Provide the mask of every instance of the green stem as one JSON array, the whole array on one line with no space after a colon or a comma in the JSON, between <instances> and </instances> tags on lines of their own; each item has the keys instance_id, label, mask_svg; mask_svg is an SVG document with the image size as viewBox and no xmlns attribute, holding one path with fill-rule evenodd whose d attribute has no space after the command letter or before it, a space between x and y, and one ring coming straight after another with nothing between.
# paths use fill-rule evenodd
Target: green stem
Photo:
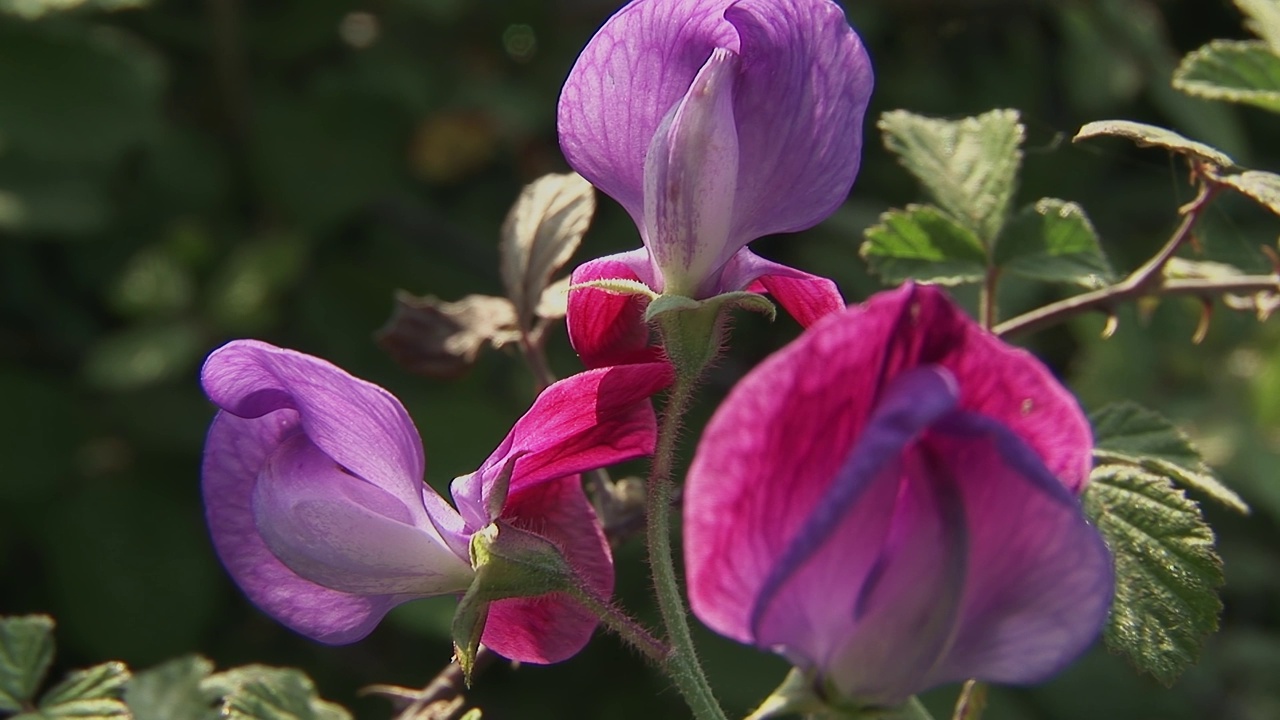
<instances>
[{"instance_id":1,"label":"green stem","mask_svg":"<svg viewBox=\"0 0 1280 720\"><path fill-rule=\"evenodd\" d=\"M682 593L675 569L671 539L672 472L675 460L676 442L682 418L689 408L696 379L679 372L664 410L646 499L648 555L658 603L671 645L668 661L668 671L698 720L727 720L696 657Z\"/></svg>"}]
</instances>

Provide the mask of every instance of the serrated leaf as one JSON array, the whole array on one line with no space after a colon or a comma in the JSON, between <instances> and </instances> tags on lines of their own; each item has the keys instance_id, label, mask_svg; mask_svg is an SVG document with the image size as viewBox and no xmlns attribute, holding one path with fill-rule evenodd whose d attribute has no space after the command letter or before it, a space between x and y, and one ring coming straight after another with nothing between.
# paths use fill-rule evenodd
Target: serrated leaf
<instances>
[{"instance_id":1,"label":"serrated leaf","mask_svg":"<svg viewBox=\"0 0 1280 720\"><path fill-rule=\"evenodd\" d=\"M890 284L897 284L909 278L949 285L980 281L985 277L988 261L984 247L975 235L936 207L925 205L910 205L904 210L891 210L881 215L879 224L868 229L859 253L870 265L871 271Z\"/></svg>"},{"instance_id":2,"label":"serrated leaf","mask_svg":"<svg viewBox=\"0 0 1280 720\"><path fill-rule=\"evenodd\" d=\"M1195 489L1231 509L1247 514L1250 510L1242 498L1219 480L1180 430L1160 414L1129 402L1120 402L1104 406L1089 416L1095 435L1095 456L1100 462L1128 464L1170 477L1181 484Z\"/></svg>"},{"instance_id":3,"label":"serrated leaf","mask_svg":"<svg viewBox=\"0 0 1280 720\"><path fill-rule=\"evenodd\" d=\"M993 243L1005 222L1022 156L1020 147L1025 134L1016 110L994 110L978 116L955 121L928 118L899 110L883 114L878 124L883 133L886 147L897 155L899 162L919 180L937 204L972 232L985 244Z\"/></svg>"},{"instance_id":4,"label":"serrated leaf","mask_svg":"<svg viewBox=\"0 0 1280 720\"><path fill-rule=\"evenodd\" d=\"M33 697L53 659L54 651L53 631L54 623L52 618L42 615L23 616L0 618L0 711L20 711Z\"/></svg>"},{"instance_id":5,"label":"serrated leaf","mask_svg":"<svg viewBox=\"0 0 1280 720\"><path fill-rule=\"evenodd\" d=\"M1210 173L1211 178L1218 183L1230 187L1261 204L1272 213L1280 215L1280 175L1270 172L1254 170L1242 170L1238 172L1218 172Z\"/></svg>"},{"instance_id":6,"label":"serrated leaf","mask_svg":"<svg viewBox=\"0 0 1280 720\"><path fill-rule=\"evenodd\" d=\"M126 686L124 699L135 720L213 720L218 715L212 704L217 696L202 689L201 684L213 670L213 663L200 656L187 656L172 660L135 674Z\"/></svg>"},{"instance_id":7,"label":"serrated leaf","mask_svg":"<svg viewBox=\"0 0 1280 720\"><path fill-rule=\"evenodd\" d=\"M546 175L526 186L509 212L502 227L501 254L501 273L508 296L516 310L518 323L523 327L529 327L553 273L566 263L578 247L595 211L595 197L592 185L576 173Z\"/></svg>"},{"instance_id":8,"label":"serrated leaf","mask_svg":"<svg viewBox=\"0 0 1280 720\"><path fill-rule=\"evenodd\" d=\"M257 665L247 665L211 676L201 684L205 690L224 697L221 716L233 720L350 720L350 714L339 706L320 699L311 680L302 671L291 668L279 668Z\"/></svg>"},{"instance_id":9,"label":"serrated leaf","mask_svg":"<svg viewBox=\"0 0 1280 720\"><path fill-rule=\"evenodd\" d=\"M130 672L122 662L108 662L93 667L71 673L61 682L49 690L41 699L39 706L41 715L48 718L78 718L89 720L130 717L128 709L120 699L126 684L130 678Z\"/></svg>"},{"instance_id":10,"label":"serrated leaf","mask_svg":"<svg viewBox=\"0 0 1280 720\"><path fill-rule=\"evenodd\" d=\"M1186 55L1172 77L1174 87L1188 94L1202 98L1249 104L1274 112L1280 112L1280 56L1263 41L1242 41L1216 40Z\"/></svg>"},{"instance_id":11,"label":"serrated leaf","mask_svg":"<svg viewBox=\"0 0 1280 720\"><path fill-rule=\"evenodd\" d=\"M1004 271L1041 281L1070 283L1089 288L1100 288L1113 280L1113 272L1101 249L1097 234L1083 209L1076 203L1045 197L1017 213L1004 229L995 250L995 261Z\"/></svg>"},{"instance_id":12,"label":"serrated leaf","mask_svg":"<svg viewBox=\"0 0 1280 720\"><path fill-rule=\"evenodd\" d=\"M1221 562L1214 549L1214 535L1203 519L1198 506L1164 477L1134 467L1107 464L1094 469L1083 499L1085 511L1103 534L1116 560L1116 594L1104 636L1109 649L1125 656L1137 667L1168 686L1196 659L1206 637L1217 629L1221 603L1216 590L1223 582Z\"/></svg>"},{"instance_id":13,"label":"serrated leaf","mask_svg":"<svg viewBox=\"0 0 1280 720\"><path fill-rule=\"evenodd\" d=\"M1191 140L1173 131L1149 124L1122 120L1104 120L1087 123L1079 131L1071 142L1077 142L1103 136L1119 137L1127 139L1142 147L1157 147L1204 162L1221 167L1234 167L1234 161L1226 154L1208 145Z\"/></svg>"},{"instance_id":14,"label":"serrated leaf","mask_svg":"<svg viewBox=\"0 0 1280 720\"><path fill-rule=\"evenodd\" d=\"M1280 3L1276 0L1235 0L1235 4L1246 16L1245 27L1267 43L1269 47L1275 51L1280 52Z\"/></svg>"}]
</instances>

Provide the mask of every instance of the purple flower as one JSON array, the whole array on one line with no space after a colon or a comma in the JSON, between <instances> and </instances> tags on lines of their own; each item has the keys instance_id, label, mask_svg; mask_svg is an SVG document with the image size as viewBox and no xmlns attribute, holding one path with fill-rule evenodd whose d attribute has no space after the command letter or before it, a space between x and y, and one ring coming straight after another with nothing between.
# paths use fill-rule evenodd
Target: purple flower
<instances>
[{"instance_id":1,"label":"purple flower","mask_svg":"<svg viewBox=\"0 0 1280 720\"><path fill-rule=\"evenodd\" d=\"M868 706L893 706L934 685L970 678L1013 684L1037 682L1063 668L1091 644L1104 624L1113 590L1112 562L1100 534L1087 522L1078 501L1091 467L1091 431L1075 400L1035 358L980 329L934 287L907 285L827 318L749 373L720 407L701 438L688 478L685 512L685 545L692 610L706 625L730 638L781 654L841 696Z\"/></svg>"},{"instance_id":2,"label":"purple flower","mask_svg":"<svg viewBox=\"0 0 1280 720\"><path fill-rule=\"evenodd\" d=\"M561 146L571 167L624 206L640 230L644 248L588 262L574 272L573 283L605 279L638 280L654 291L701 299L736 290L768 291L803 325L844 305L832 282L762 259L745 248L750 241L768 234L797 231L813 226L832 213L846 197L859 168L863 118L873 82L869 59L839 6L829 0L634 0L610 19L587 45L568 77L560 99L558 121ZM592 288L571 292L569 315L571 340L589 366L643 356L648 334L640 326L641 300Z\"/></svg>"},{"instance_id":3,"label":"purple flower","mask_svg":"<svg viewBox=\"0 0 1280 720\"><path fill-rule=\"evenodd\" d=\"M233 341L210 355L202 371L202 387L220 409L209 431L204 453L203 496L215 549L231 575L255 604L293 630L328 644L352 643L368 634L391 607L412 599L466 591L473 576L468 547L471 535L498 519L537 533L556 544L580 576L604 598L612 594L613 562L597 519L582 490L577 473L653 452L656 426L649 397L670 382L670 370L662 364L636 365L585 372L548 387L479 470L453 482L457 512L423 482L424 455L419 435L403 406L390 393L315 357L254 341ZM572 657L587 641L597 620L570 599L555 595L497 601L492 605L482 641L507 658L540 664ZM507 494L500 494L503 474L510 474Z\"/></svg>"}]
</instances>

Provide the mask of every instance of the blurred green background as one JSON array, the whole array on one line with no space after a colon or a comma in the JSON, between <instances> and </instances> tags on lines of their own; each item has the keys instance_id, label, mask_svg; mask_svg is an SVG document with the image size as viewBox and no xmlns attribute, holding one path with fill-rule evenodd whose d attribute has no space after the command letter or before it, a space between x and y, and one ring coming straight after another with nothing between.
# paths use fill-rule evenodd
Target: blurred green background
<instances>
[{"instance_id":1,"label":"blurred green background","mask_svg":"<svg viewBox=\"0 0 1280 720\"><path fill-rule=\"evenodd\" d=\"M565 170L554 130L557 91L578 51L617 4L604 0L167 0L0 0L0 404L0 614L47 612L57 616L62 668L118 658L140 668L182 653L201 652L225 666L251 661L302 666L326 695L370 719L390 715L384 702L354 695L370 682L422 685L450 659L447 629L452 600L425 601L396 611L366 642L332 649L291 634L249 606L222 571L206 537L198 496L198 455L211 410L195 383L201 357L227 339L251 336L321 355L396 392L424 433L430 482L440 487L482 461L530 400L531 382L516 354L491 353L461 382L410 377L372 342L398 288L453 300L473 291L498 295L497 228L520 187L545 172ZM830 221L802 236L766 239L755 246L766 256L834 276L851 301L877 289L856 255L863 231L885 209L919 199L919 192L878 141L873 118L890 108L957 118L1000 106L1020 109L1029 131L1020 201L1052 195L1084 204L1119 269L1134 268L1164 240L1189 192L1181 164L1115 140L1073 147L1068 139L1087 120L1119 117L1163 124L1217 146L1254 168L1280 169L1280 134L1273 114L1185 98L1169 87L1169 76L1181 55L1216 37L1245 36L1229 0L859 0L846 8L878 71L862 170L849 202ZM1072 385L1087 408L1128 397L1176 419L1256 510L1245 519L1209 507L1226 563L1224 629L1208 642L1202 662L1168 692L1100 650L1043 688L996 692L987 718L1280 719L1280 478L1280 325L1220 311L1204 344L1192 345L1196 306L1169 302L1146 318L1127 308L1115 338L1100 340L1101 317L1084 318L1027 339ZM490 668L472 696L491 719L683 717L677 692L611 637L599 636L584 654L558 667ZM1207 257L1266 272L1261 245L1274 244L1280 222L1242 200L1218 201L1198 238ZM707 635L704 654L729 710L741 714L781 680L782 662ZM701 417L743 371L798 330L744 317L709 389ZM624 212L606 198L578 259L634 246L638 238ZM638 615L652 617L637 543L619 549L621 596ZM1004 316L1053 298L1056 290L1009 286ZM576 370L561 329L551 340L552 363L562 375ZM929 698L943 708L955 693L950 688Z\"/></svg>"}]
</instances>

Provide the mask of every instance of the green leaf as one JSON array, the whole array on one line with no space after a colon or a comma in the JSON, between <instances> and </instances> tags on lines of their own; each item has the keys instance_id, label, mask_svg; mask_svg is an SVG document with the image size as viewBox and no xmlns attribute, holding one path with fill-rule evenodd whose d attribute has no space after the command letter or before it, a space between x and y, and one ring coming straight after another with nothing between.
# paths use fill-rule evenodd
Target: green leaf
<instances>
[{"instance_id":1,"label":"green leaf","mask_svg":"<svg viewBox=\"0 0 1280 720\"><path fill-rule=\"evenodd\" d=\"M1235 0L1235 4L1246 16L1245 27L1267 43L1272 50L1280 53L1280 1L1274 0Z\"/></svg>"},{"instance_id":2,"label":"green leaf","mask_svg":"<svg viewBox=\"0 0 1280 720\"><path fill-rule=\"evenodd\" d=\"M54 656L53 619L43 615L26 616L0 618L0 711L19 711L32 699Z\"/></svg>"},{"instance_id":3,"label":"green leaf","mask_svg":"<svg viewBox=\"0 0 1280 720\"><path fill-rule=\"evenodd\" d=\"M1259 203L1274 214L1280 215L1280 175L1270 172L1254 170L1243 170L1236 172L1218 172L1210 173L1210 177L1217 182L1232 188Z\"/></svg>"},{"instance_id":4,"label":"green leaf","mask_svg":"<svg viewBox=\"0 0 1280 720\"><path fill-rule=\"evenodd\" d=\"M1024 130L1016 110L994 110L978 116L955 121L928 118L899 110L883 114L878 124L883 133L886 147L897 155L900 163L919 179L935 202L973 233L986 245L993 244L1006 219L1022 156L1020 147L1024 137Z\"/></svg>"},{"instance_id":5,"label":"green leaf","mask_svg":"<svg viewBox=\"0 0 1280 720\"><path fill-rule=\"evenodd\" d=\"M233 720L350 720L350 714L341 707L320 699L311 680L302 671L291 668L279 668L251 664L211 676L201 684L204 689L224 698L221 716Z\"/></svg>"},{"instance_id":6,"label":"green leaf","mask_svg":"<svg viewBox=\"0 0 1280 720\"><path fill-rule=\"evenodd\" d=\"M1076 142L1103 136L1111 136L1124 138L1144 147L1157 147L1201 161L1222 167L1234 166L1234 161L1226 154L1208 145L1191 140L1171 130L1143 123L1121 120L1103 120L1089 123L1082 127L1071 142Z\"/></svg>"},{"instance_id":7,"label":"green leaf","mask_svg":"<svg viewBox=\"0 0 1280 720\"><path fill-rule=\"evenodd\" d=\"M1185 486L1193 488L1225 506L1246 515L1250 509L1240 496L1220 481L1194 448L1188 438L1168 420L1159 414L1131 402L1120 402L1107 405L1089 415L1095 436L1095 457L1100 463L1126 464L1168 477Z\"/></svg>"},{"instance_id":8,"label":"green leaf","mask_svg":"<svg viewBox=\"0 0 1280 720\"><path fill-rule=\"evenodd\" d=\"M892 210L881 215L879 224L868 229L859 253L870 265L871 271L890 284L896 284L910 278L950 285L981 281L985 276L988 262L985 248L974 234L937 208L929 205L910 205L904 210Z\"/></svg>"},{"instance_id":9,"label":"green leaf","mask_svg":"<svg viewBox=\"0 0 1280 720\"><path fill-rule=\"evenodd\" d=\"M124 703L119 699L131 675L124 664L119 662L108 662L90 668L70 673L67 678L47 692L42 698L39 705L41 716L52 720L56 718L76 718L84 720L106 720L110 718L128 718L130 714Z\"/></svg>"},{"instance_id":10,"label":"green leaf","mask_svg":"<svg viewBox=\"0 0 1280 720\"><path fill-rule=\"evenodd\" d=\"M1044 198L1020 211L1005 228L995 249L995 261L1004 271L1042 281L1071 283L1090 288L1100 288L1113 280L1113 272L1101 249L1097 235L1085 212L1078 204L1056 199Z\"/></svg>"},{"instance_id":11,"label":"green leaf","mask_svg":"<svg viewBox=\"0 0 1280 720\"><path fill-rule=\"evenodd\" d=\"M135 720L213 720L219 716L212 703L218 696L203 689L201 685L213 669L213 664L207 659L197 656L187 656L172 660L135 674L126 687L124 699Z\"/></svg>"},{"instance_id":12,"label":"green leaf","mask_svg":"<svg viewBox=\"0 0 1280 720\"><path fill-rule=\"evenodd\" d=\"M1202 98L1249 104L1274 112L1280 112L1280 56L1263 41L1241 41L1215 40L1186 56L1175 72L1173 78L1174 87L1188 94Z\"/></svg>"},{"instance_id":13,"label":"green leaf","mask_svg":"<svg viewBox=\"0 0 1280 720\"><path fill-rule=\"evenodd\" d=\"M1115 558L1116 592L1104 637L1109 649L1125 656L1138 668L1169 686L1195 660L1206 637L1217 629L1221 603L1216 590L1223 582L1221 562L1214 549L1214 535L1202 518L1199 507L1166 478L1131 466L1106 464L1094 469L1083 499L1084 509L1104 536Z\"/></svg>"}]
</instances>

